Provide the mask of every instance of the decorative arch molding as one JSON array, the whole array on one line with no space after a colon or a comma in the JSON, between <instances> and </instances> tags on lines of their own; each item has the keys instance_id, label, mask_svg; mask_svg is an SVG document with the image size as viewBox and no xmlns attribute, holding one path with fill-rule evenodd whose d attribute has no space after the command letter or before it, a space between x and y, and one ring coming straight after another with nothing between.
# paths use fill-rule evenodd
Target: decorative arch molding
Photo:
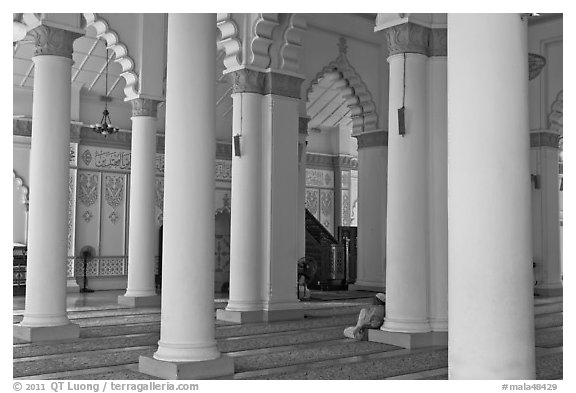
<instances>
[{"instance_id":1,"label":"decorative arch molding","mask_svg":"<svg viewBox=\"0 0 576 393\"><path fill-rule=\"evenodd\" d=\"M124 90L126 101L135 99L139 97L138 87L139 77L134 70L134 60L129 56L127 46L121 42L116 32L110 28L108 22L94 13L84 13L83 16L86 23L85 28L92 27L96 30L97 38L103 38L106 42L107 48L111 49L115 52L115 57L114 61L120 64L123 72L119 75L124 78L126 82Z\"/></svg>"},{"instance_id":2,"label":"decorative arch molding","mask_svg":"<svg viewBox=\"0 0 576 393\"><path fill-rule=\"evenodd\" d=\"M299 74L299 57L302 46L302 37L306 29L306 23L304 17L298 14L283 14L262 13L258 14L244 14L236 16L232 14L217 14L217 25L221 36L218 42L218 47L225 51L224 63L226 67L226 72L234 71L244 67L262 71L269 69L291 74Z\"/></svg>"},{"instance_id":3,"label":"decorative arch molding","mask_svg":"<svg viewBox=\"0 0 576 393\"><path fill-rule=\"evenodd\" d=\"M22 178L19 177L13 169L13 183L18 191L20 192L20 203L24 204L27 212L29 202L28 198L29 190L28 186L26 186Z\"/></svg>"},{"instance_id":4,"label":"decorative arch molding","mask_svg":"<svg viewBox=\"0 0 576 393\"><path fill-rule=\"evenodd\" d=\"M324 67L316 75L311 81L310 85L306 92L307 99L321 79L327 77L331 78L338 88L341 96L350 111L350 115L352 123L352 132L356 133L375 130L377 128L378 118L376 111L376 106L368 89L358 73L350 63L346 55L346 48L345 39L341 38L339 44L340 52L337 58Z\"/></svg>"},{"instance_id":5,"label":"decorative arch molding","mask_svg":"<svg viewBox=\"0 0 576 393\"><path fill-rule=\"evenodd\" d=\"M563 90L560 90L556 97L556 100L552 103L551 107L551 111L548 116L548 120L550 129L557 131L563 136Z\"/></svg>"}]
</instances>

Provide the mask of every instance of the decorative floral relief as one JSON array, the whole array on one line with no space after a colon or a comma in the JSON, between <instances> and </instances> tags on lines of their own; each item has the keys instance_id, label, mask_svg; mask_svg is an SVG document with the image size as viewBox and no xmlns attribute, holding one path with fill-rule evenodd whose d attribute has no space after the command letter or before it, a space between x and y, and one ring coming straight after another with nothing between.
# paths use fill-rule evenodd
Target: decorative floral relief
<instances>
[{"instance_id":1,"label":"decorative floral relief","mask_svg":"<svg viewBox=\"0 0 576 393\"><path fill-rule=\"evenodd\" d=\"M113 212L108 216L110 220L113 224L116 224L118 219L119 219L119 216L115 210L113 210Z\"/></svg>"},{"instance_id":2,"label":"decorative floral relief","mask_svg":"<svg viewBox=\"0 0 576 393\"><path fill-rule=\"evenodd\" d=\"M81 157L85 165L88 166L91 164L92 159L92 155L89 149L85 149L81 156Z\"/></svg>"},{"instance_id":3,"label":"decorative floral relief","mask_svg":"<svg viewBox=\"0 0 576 393\"><path fill-rule=\"evenodd\" d=\"M349 191L344 191L343 189L342 194L342 222L344 226L349 226L350 224L350 219L351 215L350 208L350 202Z\"/></svg>"},{"instance_id":4,"label":"decorative floral relief","mask_svg":"<svg viewBox=\"0 0 576 393\"><path fill-rule=\"evenodd\" d=\"M106 176L105 194L105 198L108 205L114 209L118 207L123 200L123 196L124 180L123 176Z\"/></svg>"},{"instance_id":5,"label":"decorative floral relief","mask_svg":"<svg viewBox=\"0 0 576 393\"><path fill-rule=\"evenodd\" d=\"M332 188L334 184L333 183L333 176L332 171L306 168L306 186L311 187L328 187Z\"/></svg>"},{"instance_id":6,"label":"decorative floral relief","mask_svg":"<svg viewBox=\"0 0 576 393\"><path fill-rule=\"evenodd\" d=\"M317 216L318 210L318 190L314 189L306 189L305 205L308 210L315 216Z\"/></svg>"},{"instance_id":7,"label":"decorative floral relief","mask_svg":"<svg viewBox=\"0 0 576 393\"><path fill-rule=\"evenodd\" d=\"M79 176L79 181L78 198L85 206L89 207L97 201L98 197L98 176L95 174L87 174L81 173Z\"/></svg>"},{"instance_id":8,"label":"decorative floral relief","mask_svg":"<svg viewBox=\"0 0 576 393\"><path fill-rule=\"evenodd\" d=\"M91 212L87 210L82 214L82 216L87 223L90 222L90 221L93 216Z\"/></svg>"},{"instance_id":9,"label":"decorative floral relief","mask_svg":"<svg viewBox=\"0 0 576 393\"><path fill-rule=\"evenodd\" d=\"M326 215L326 216L330 215L330 217L333 213L333 195L331 190L321 190L321 212L323 216Z\"/></svg>"},{"instance_id":10,"label":"decorative floral relief","mask_svg":"<svg viewBox=\"0 0 576 393\"><path fill-rule=\"evenodd\" d=\"M69 253L72 249L73 235L73 215L74 205L73 201L74 191L74 177L70 175L69 179L69 183L68 214L68 249Z\"/></svg>"},{"instance_id":11,"label":"decorative floral relief","mask_svg":"<svg viewBox=\"0 0 576 393\"><path fill-rule=\"evenodd\" d=\"M342 171L341 174L341 178L342 188L346 189L350 188L350 172L348 171Z\"/></svg>"},{"instance_id":12,"label":"decorative floral relief","mask_svg":"<svg viewBox=\"0 0 576 393\"><path fill-rule=\"evenodd\" d=\"M164 183L163 179L159 178L157 178L155 182L155 188L156 192L155 205L161 210L163 210L163 206L164 188Z\"/></svg>"}]
</instances>

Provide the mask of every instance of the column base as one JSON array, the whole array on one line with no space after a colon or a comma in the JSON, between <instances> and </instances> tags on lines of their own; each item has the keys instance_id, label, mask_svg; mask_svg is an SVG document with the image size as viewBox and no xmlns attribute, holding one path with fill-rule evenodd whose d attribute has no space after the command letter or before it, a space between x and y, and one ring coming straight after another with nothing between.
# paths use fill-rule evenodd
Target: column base
<instances>
[{"instance_id":1,"label":"column base","mask_svg":"<svg viewBox=\"0 0 576 393\"><path fill-rule=\"evenodd\" d=\"M376 342L393 345L409 349L433 346L448 346L448 332L437 332L415 333L391 332L378 329L368 329L368 341Z\"/></svg>"},{"instance_id":2,"label":"column base","mask_svg":"<svg viewBox=\"0 0 576 393\"><path fill-rule=\"evenodd\" d=\"M29 342L38 342L59 341L76 339L80 337L80 327L76 324L71 323L67 325L53 326L23 326L20 324L13 325L13 337Z\"/></svg>"},{"instance_id":3,"label":"column base","mask_svg":"<svg viewBox=\"0 0 576 393\"><path fill-rule=\"evenodd\" d=\"M358 283L354 283L356 284L349 284L348 287L348 291L353 291L351 290L360 291L367 291L380 292L385 293L385 286L374 285Z\"/></svg>"},{"instance_id":4,"label":"column base","mask_svg":"<svg viewBox=\"0 0 576 393\"><path fill-rule=\"evenodd\" d=\"M222 309L218 309L216 315L218 320L242 324L247 323L282 321L302 319L304 318L304 309L267 310L251 311L237 311Z\"/></svg>"},{"instance_id":5,"label":"column base","mask_svg":"<svg viewBox=\"0 0 576 393\"><path fill-rule=\"evenodd\" d=\"M232 358L222 354L220 358L205 361L183 362L171 362L158 360L147 356L139 356L139 362L138 371L142 373L169 380L175 380L218 379L227 379L233 377L234 373L234 362Z\"/></svg>"},{"instance_id":6,"label":"column base","mask_svg":"<svg viewBox=\"0 0 576 393\"><path fill-rule=\"evenodd\" d=\"M544 297L552 297L563 296L563 287L561 286L559 287L543 288L535 287L534 290L534 294L535 296Z\"/></svg>"},{"instance_id":7,"label":"column base","mask_svg":"<svg viewBox=\"0 0 576 393\"><path fill-rule=\"evenodd\" d=\"M67 281L67 293L78 293L80 290L80 288L75 278L68 278Z\"/></svg>"},{"instance_id":8,"label":"column base","mask_svg":"<svg viewBox=\"0 0 576 393\"><path fill-rule=\"evenodd\" d=\"M134 308L141 307L156 307L161 305L161 298L159 295L136 297L132 296L118 295L118 304L121 305L130 307Z\"/></svg>"}]
</instances>

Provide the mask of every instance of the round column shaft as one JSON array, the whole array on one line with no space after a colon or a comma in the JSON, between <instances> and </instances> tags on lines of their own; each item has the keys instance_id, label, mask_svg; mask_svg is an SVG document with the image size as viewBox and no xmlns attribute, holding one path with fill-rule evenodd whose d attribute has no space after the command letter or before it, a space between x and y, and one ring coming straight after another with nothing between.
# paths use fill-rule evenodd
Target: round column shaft
<instances>
[{"instance_id":1,"label":"round column shaft","mask_svg":"<svg viewBox=\"0 0 576 393\"><path fill-rule=\"evenodd\" d=\"M128 263L128 279L125 297L147 297L156 295L154 276L154 254L157 237L155 226L154 208L155 200L155 176L156 170L155 166L156 144L156 101L137 99L138 103L133 103L131 167L130 196L130 217ZM151 101L151 110L143 111L142 108L146 101Z\"/></svg>"},{"instance_id":2,"label":"round column shaft","mask_svg":"<svg viewBox=\"0 0 576 393\"><path fill-rule=\"evenodd\" d=\"M66 311L67 243L68 221L68 196L70 141L70 121L72 46L76 34L67 31L40 26L35 32L39 40L33 60L35 66L34 81L33 115L30 160L30 184L27 283L24 317L20 326L29 328L40 327L49 327L70 325ZM55 331L57 338L65 338Z\"/></svg>"},{"instance_id":3,"label":"round column shaft","mask_svg":"<svg viewBox=\"0 0 576 393\"><path fill-rule=\"evenodd\" d=\"M262 284L264 268L264 262L262 250L262 244L264 225L263 221L262 190L262 138L261 131L262 111L262 94L252 93L233 93L233 135L240 135L240 149L234 152L232 159L230 263L230 285L229 300L226 310L235 311L253 311L262 310L263 304Z\"/></svg>"},{"instance_id":4,"label":"round column shaft","mask_svg":"<svg viewBox=\"0 0 576 393\"><path fill-rule=\"evenodd\" d=\"M528 104L527 34L526 23L519 14L448 14L448 21L448 187L449 259L449 379L535 379L535 366L533 283L531 239Z\"/></svg>"},{"instance_id":5,"label":"round column shaft","mask_svg":"<svg viewBox=\"0 0 576 393\"><path fill-rule=\"evenodd\" d=\"M363 287L383 291L386 285L386 241L387 171L388 160L387 133L382 131L366 132L355 135L358 139L358 164L359 168L358 191L358 252L357 277L354 286Z\"/></svg>"},{"instance_id":6,"label":"round column shaft","mask_svg":"<svg viewBox=\"0 0 576 393\"><path fill-rule=\"evenodd\" d=\"M430 295L429 320L433 331L447 331L448 325L448 226L447 197L447 61L446 56L435 56L428 59L429 83L428 87L429 149L428 183L429 191L429 221Z\"/></svg>"},{"instance_id":7,"label":"round column shaft","mask_svg":"<svg viewBox=\"0 0 576 393\"><path fill-rule=\"evenodd\" d=\"M160 340L154 358L158 360L177 362L210 360L220 357L214 337L214 207L215 119L215 62L216 22L214 14L169 14L167 50L168 54L166 112L164 214L161 329Z\"/></svg>"},{"instance_id":8,"label":"round column shaft","mask_svg":"<svg viewBox=\"0 0 576 393\"><path fill-rule=\"evenodd\" d=\"M386 278L386 317L382 330L412 333L431 331L428 321L428 228L427 169L428 165L427 128L427 102L426 98L427 72L427 56L416 53L400 53L389 57L390 71L390 99L388 150L388 182ZM399 133L397 109L402 107L404 99L405 113L406 135L402 137Z\"/></svg>"}]
</instances>

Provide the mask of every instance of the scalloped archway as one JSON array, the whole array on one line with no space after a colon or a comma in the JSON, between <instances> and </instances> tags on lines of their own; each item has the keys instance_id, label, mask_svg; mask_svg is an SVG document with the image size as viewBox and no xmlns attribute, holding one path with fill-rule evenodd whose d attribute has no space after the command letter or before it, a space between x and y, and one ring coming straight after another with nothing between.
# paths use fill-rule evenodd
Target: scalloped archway
<instances>
[{"instance_id":1,"label":"scalloped archway","mask_svg":"<svg viewBox=\"0 0 576 393\"><path fill-rule=\"evenodd\" d=\"M340 53L337 58L324 67L312 80L306 94L307 99L306 106L307 114L310 118L309 128L334 127L344 120L348 118L352 125L352 132L357 133L377 129L378 118L372 97L366 86L359 75L350 63L346 55L346 41L342 37L339 42Z\"/></svg>"}]
</instances>

